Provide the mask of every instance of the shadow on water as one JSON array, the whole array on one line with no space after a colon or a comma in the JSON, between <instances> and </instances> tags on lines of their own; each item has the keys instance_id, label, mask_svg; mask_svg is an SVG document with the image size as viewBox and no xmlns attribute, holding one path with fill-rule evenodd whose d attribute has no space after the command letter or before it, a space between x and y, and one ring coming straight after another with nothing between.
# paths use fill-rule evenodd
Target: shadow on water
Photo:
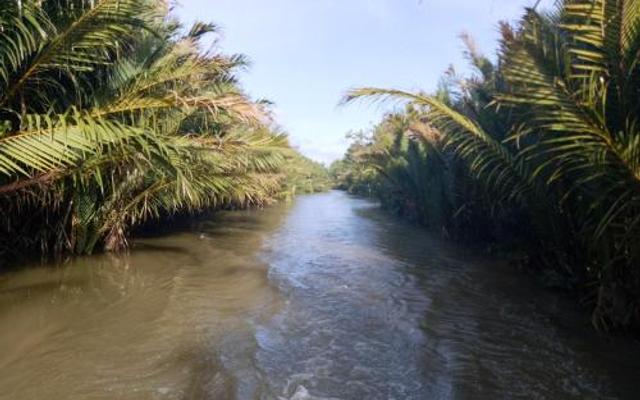
<instances>
[{"instance_id":1,"label":"shadow on water","mask_svg":"<svg viewBox=\"0 0 640 400\"><path fill-rule=\"evenodd\" d=\"M104 255L80 258L60 265L35 266L5 274L0 279L0 386L0 398L15 399L140 399L155 398L170 399L235 398L237 378L224 366L232 358L236 364L243 358L249 360L254 351L253 326L279 309L282 299L269 284L266 273L268 266L258 258L262 240L282 222L286 209L275 208L266 212L239 212L196 223L192 228L166 237L145 238L136 242L132 251L124 256ZM231 337L246 339L232 344ZM236 356L237 348L242 349L242 354Z\"/></svg>"},{"instance_id":2,"label":"shadow on water","mask_svg":"<svg viewBox=\"0 0 640 400\"><path fill-rule=\"evenodd\" d=\"M556 292L544 290L529 277L515 270L508 264L434 237L415 226L389 219L376 210L366 207L356 211L360 217L375 221L382 229L375 230L374 246L405 265L404 271L416 278L416 284L430 300L421 326L429 339L423 351L431 356L430 366L425 372L432 387L444 386L438 398L558 398L593 399L616 398L631 399L637 397L637 384L635 378L640 371L640 343L631 339L600 335L593 331L583 310L578 308L574 299Z\"/></svg>"},{"instance_id":3,"label":"shadow on water","mask_svg":"<svg viewBox=\"0 0 640 400\"><path fill-rule=\"evenodd\" d=\"M137 241L131 253L80 258L59 266L37 266L0 275L0 399L275 399L300 400L329 399L635 399L635 383L640 365L637 344L621 340L604 340L585 327L572 304L541 290L503 264L437 239L422 230L384 215L370 202L333 192L299 198L293 206L278 206L266 210L219 213L166 236L146 237Z\"/></svg>"}]
</instances>

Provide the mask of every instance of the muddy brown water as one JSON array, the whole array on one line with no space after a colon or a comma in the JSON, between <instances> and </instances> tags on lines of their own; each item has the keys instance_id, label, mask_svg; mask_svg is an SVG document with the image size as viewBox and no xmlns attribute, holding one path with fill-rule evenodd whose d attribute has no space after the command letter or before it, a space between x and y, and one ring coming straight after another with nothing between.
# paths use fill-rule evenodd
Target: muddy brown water
<instances>
[{"instance_id":1,"label":"muddy brown water","mask_svg":"<svg viewBox=\"0 0 640 400\"><path fill-rule=\"evenodd\" d=\"M600 337L588 329L572 302L540 289L509 267L452 244L435 239L426 232L384 215L370 202L338 192L300 197L294 203L257 211L223 213L195 225L192 230L164 237L137 240L129 255L104 255L77 259L60 266L38 266L0 275L0 399L295 399L640 399L640 351L637 341Z\"/></svg>"}]
</instances>

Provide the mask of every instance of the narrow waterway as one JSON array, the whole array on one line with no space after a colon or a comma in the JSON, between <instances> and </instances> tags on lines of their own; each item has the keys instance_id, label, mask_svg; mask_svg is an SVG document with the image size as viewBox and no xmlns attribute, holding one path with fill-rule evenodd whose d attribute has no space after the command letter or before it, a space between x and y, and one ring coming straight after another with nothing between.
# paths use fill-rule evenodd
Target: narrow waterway
<instances>
[{"instance_id":1,"label":"narrow waterway","mask_svg":"<svg viewBox=\"0 0 640 400\"><path fill-rule=\"evenodd\" d=\"M399 399L636 399L639 393L640 353L637 342L597 337L583 323L572 302L541 290L509 267L433 238L426 232L384 215L373 203L337 192L298 198L294 204L257 211L223 213L197 224L189 231L165 237L139 240L127 256L106 255L77 259L62 266L34 267L0 275L0 399L133 399Z\"/></svg>"}]
</instances>

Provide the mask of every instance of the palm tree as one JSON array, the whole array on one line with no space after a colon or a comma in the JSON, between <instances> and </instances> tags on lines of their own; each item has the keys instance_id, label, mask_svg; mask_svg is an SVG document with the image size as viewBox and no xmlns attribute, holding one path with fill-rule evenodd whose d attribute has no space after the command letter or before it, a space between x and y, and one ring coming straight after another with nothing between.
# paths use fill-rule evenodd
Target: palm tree
<instances>
[{"instance_id":1,"label":"palm tree","mask_svg":"<svg viewBox=\"0 0 640 400\"><path fill-rule=\"evenodd\" d=\"M212 24L197 23L184 35L181 25L167 16L168 8L161 2L142 0L26 0L5 2L0 8L0 149L0 217L3 223L3 251L8 253L38 247L47 252L91 253L98 244L112 250L124 249L130 229L147 220L178 212L191 212L210 207L260 205L281 191L282 179L279 169L290 150L285 136L272 133L264 106L251 100L239 90L233 71L246 65L245 58L202 50L202 36L216 31Z\"/></svg>"},{"instance_id":2,"label":"palm tree","mask_svg":"<svg viewBox=\"0 0 640 400\"><path fill-rule=\"evenodd\" d=\"M547 268L555 268L585 286L595 286L593 323L598 327L623 326L640 321L639 217L640 195L640 143L638 134L639 98L640 2L633 0L561 0L553 12L542 13L530 8L516 29L502 25L502 48L497 69L470 47L468 54L479 72L480 79L464 80L457 88L459 93L449 102L439 97L388 89L366 88L353 90L346 95L347 102L361 97L402 100L423 111L427 124L442 134L445 145L487 191L498 209L524 209L535 232L533 253L544 252L553 254L552 258L545 256Z\"/></svg>"}]
</instances>

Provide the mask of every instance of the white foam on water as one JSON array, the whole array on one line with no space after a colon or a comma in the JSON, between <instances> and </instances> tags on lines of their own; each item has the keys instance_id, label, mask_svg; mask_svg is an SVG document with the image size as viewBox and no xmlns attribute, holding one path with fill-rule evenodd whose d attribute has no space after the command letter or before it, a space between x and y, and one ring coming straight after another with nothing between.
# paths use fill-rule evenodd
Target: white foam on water
<instances>
[{"instance_id":1,"label":"white foam on water","mask_svg":"<svg viewBox=\"0 0 640 400\"><path fill-rule=\"evenodd\" d=\"M312 395L309 392L304 386L300 385L291 397L279 397L279 400L342 400L334 397L328 398L330 397L320 397ZM303 374L306 375L308 374Z\"/></svg>"}]
</instances>

